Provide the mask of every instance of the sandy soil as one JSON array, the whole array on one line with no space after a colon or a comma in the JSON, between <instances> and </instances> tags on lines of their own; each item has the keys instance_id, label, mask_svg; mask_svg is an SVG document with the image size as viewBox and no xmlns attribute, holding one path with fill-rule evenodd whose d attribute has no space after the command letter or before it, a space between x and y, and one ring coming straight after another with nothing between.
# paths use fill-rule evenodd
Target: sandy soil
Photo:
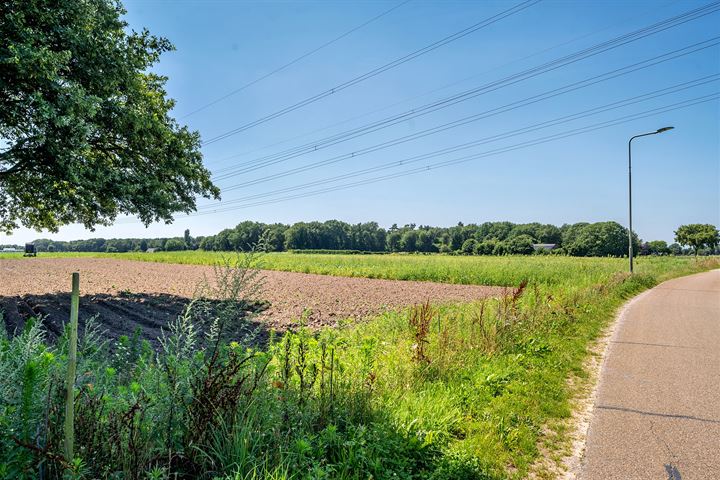
<instances>
[{"instance_id":1,"label":"sandy soil","mask_svg":"<svg viewBox=\"0 0 720 480\"><path fill-rule=\"evenodd\" d=\"M48 317L49 330L58 330L69 313L70 276L73 271L81 272L81 320L96 313L105 327L111 327L111 334L130 333L139 325L150 338L171 318L177 315L205 279L212 281L215 275L212 267L87 258L0 259L0 307L4 310L8 329L20 325L26 316L39 313ZM338 277L288 272L262 271L264 286L259 298L269 302L269 307L259 314L259 323L281 329L294 324L304 311L308 312L307 322L312 327L335 324L344 319L361 319L367 316L429 300L434 303L469 301L501 294L504 290L499 287L442 284L438 283Z\"/></svg>"}]
</instances>

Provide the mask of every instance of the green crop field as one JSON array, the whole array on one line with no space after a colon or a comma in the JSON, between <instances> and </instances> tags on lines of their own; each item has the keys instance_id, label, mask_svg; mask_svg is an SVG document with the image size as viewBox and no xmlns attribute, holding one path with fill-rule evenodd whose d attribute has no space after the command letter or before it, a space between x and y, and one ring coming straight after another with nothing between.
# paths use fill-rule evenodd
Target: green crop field
<instances>
[{"instance_id":1,"label":"green crop field","mask_svg":"<svg viewBox=\"0 0 720 480\"><path fill-rule=\"evenodd\" d=\"M193 352L199 341L191 326L178 320L160 354L127 338L109 354L97 339L81 346L78 372L83 372L76 395L78 459L72 470L78 478L110 478L111 472L125 472L124 478L173 478L171 474L239 479L391 478L449 480L458 479L553 478L555 461L569 448L569 422L574 400L588 384L584 366L591 346L627 299L665 279L720 267L718 258L659 257L638 259L636 275L627 275L625 259L548 256L470 257L431 255L320 255L268 254L261 258L263 268L350 276L515 286L505 298L440 307L426 306L388 313L360 324L314 332L304 329L274 338L267 347L253 350L229 338L216 349ZM0 414L0 451L0 477L11 472L34 472L41 460L58 469L51 457L39 457L21 443L45 423L48 413L59 423L59 407L50 396L66 368L65 343L46 345L35 327L14 338L0 338L0 388L6 397L17 399ZM115 258L179 263L213 264L221 254L201 252L106 254ZM72 254L39 254L43 257Z\"/></svg>"}]
</instances>

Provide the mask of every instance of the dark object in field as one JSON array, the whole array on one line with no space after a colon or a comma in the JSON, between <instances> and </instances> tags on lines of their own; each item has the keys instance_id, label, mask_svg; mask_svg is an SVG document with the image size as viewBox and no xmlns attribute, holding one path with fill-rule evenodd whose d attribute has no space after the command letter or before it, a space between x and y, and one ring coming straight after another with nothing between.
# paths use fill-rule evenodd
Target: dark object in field
<instances>
[{"instance_id":1,"label":"dark object in field","mask_svg":"<svg viewBox=\"0 0 720 480\"><path fill-rule=\"evenodd\" d=\"M37 254L35 245L31 243L27 243L25 244L24 255L22 256L28 257L30 256L35 257Z\"/></svg>"},{"instance_id":2,"label":"dark object in field","mask_svg":"<svg viewBox=\"0 0 720 480\"><path fill-rule=\"evenodd\" d=\"M181 314L191 299L167 294L140 294L121 292L117 295L103 294L90 294L81 296L79 312L79 335L82 339L87 321L95 316L95 324L105 333L104 338L110 340L117 340L121 335L132 336L137 330L141 338L148 340L154 349L160 347L159 337L163 328L167 330L169 321ZM12 297L0 297L0 311L4 311L5 328L11 336L22 330L28 318L40 316L48 338L53 343L61 334L70 314L70 295L66 293L55 294L35 295L31 294ZM268 337L264 325L252 319L251 314L267 308L266 304L245 305L236 322L249 330L258 331L259 335L255 341L261 343ZM216 304L213 300L206 300L206 304L210 309Z\"/></svg>"}]
</instances>

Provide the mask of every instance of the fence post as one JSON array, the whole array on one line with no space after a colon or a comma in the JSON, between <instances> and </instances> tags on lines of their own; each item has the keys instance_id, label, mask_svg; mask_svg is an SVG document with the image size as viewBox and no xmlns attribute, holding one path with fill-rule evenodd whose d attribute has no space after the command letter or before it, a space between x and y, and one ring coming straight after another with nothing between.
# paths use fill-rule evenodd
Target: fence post
<instances>
[{"instance_id":1,"label":"fence post","mask_svg":"<svg viewBox=\"0 0 720 480\"><path fill-rule=\"evenodd\" d=\"M68 365L66 383L65 419L64 430L65 442L64 444L66 461L71 462L74 457L73 446L74 448L74 387L76 374L77 352L78 319L79 309L79 273L75 271L72 275L71 309L70 316L70 335L68 345Z\"/></svg>"}]
</instances>

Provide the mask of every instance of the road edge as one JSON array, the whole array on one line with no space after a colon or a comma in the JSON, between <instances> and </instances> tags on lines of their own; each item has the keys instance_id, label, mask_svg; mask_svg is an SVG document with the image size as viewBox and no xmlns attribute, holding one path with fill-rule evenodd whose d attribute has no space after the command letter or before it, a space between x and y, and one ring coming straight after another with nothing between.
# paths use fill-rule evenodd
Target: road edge
<instances>
[{"instance_id":1,"label":"road edge","mask_svg":"<svg viewBox=\"0 0 720 480\"><path fill-rule=\"evenodd\" d=\"M602 383L601 373L610 351L612 341L617 335L620 327L624 322L631 307L651 292L657 285L644 291L633 297L620 306L611 322L606 326L601 334L589 347L589 354L583 369L589 374L577 396L573 400L574 406L572 415L569 420L570 430L568 435L571 440L570 453L560 459L560 474L557 480L576 480L580 473L584 457L588 432L594 414L595 402L599 388Z\"/></svg>"}]
</instances>

